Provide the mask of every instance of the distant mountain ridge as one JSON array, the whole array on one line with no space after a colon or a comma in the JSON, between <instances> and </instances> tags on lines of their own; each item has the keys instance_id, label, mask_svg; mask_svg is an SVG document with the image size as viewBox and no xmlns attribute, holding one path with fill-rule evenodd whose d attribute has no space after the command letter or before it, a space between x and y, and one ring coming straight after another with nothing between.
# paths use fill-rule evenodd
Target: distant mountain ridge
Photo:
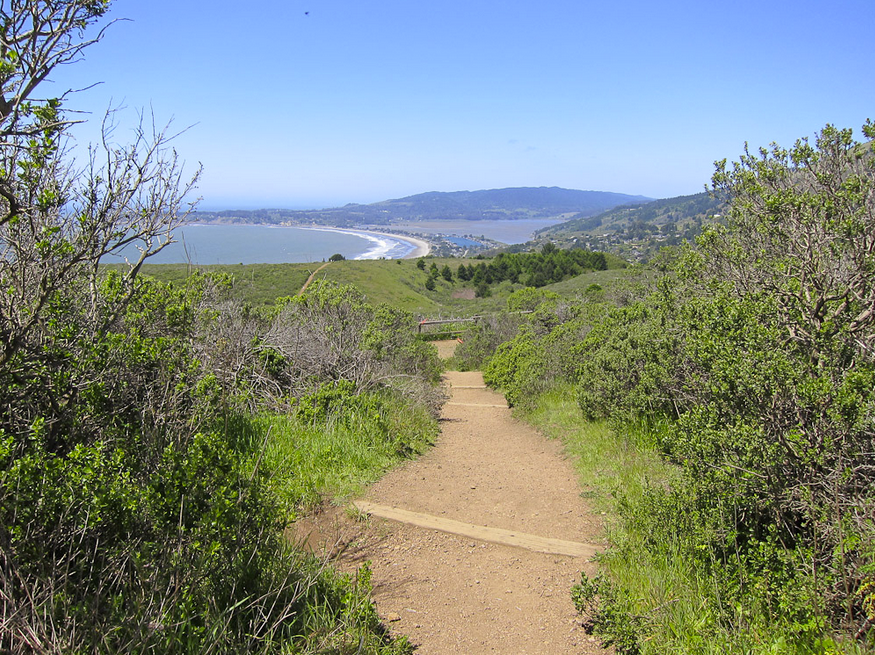
<instances>
[{"instance_id":1,"label":"distant mountain ridge","mask_svg":"<svg viewBox=\"0 0 875 655\"><path fill-rule=\"evenodd\" d=\"M608 192L572 190L556 187L518 187L490 190L446 192L430 192L366 205L350 204L342 207L319 210L285 210L281 209L233 210L214 212L197 212L194 219L206 222L289 224L318 224L345 227L357 225L391 225L395 223L437 220L481 220L558 219L593 215L624 204L650 202L648 197Z\"/></svg>"},{"instance_id":2,"label":"distant mountain ridge","mask_svg":"<svg viewBox=\"0 0 875 655\"><path fill-rule=\"evenodd\" d=\"M369 206L409 214L417 220L427 220L435 218L459 218L473 220L483 219L546 218L559 217L571 214L594 214L624 204L648 202L650 198L610 192L574 190L556 187L516 187L490 190L446 192L429 192L399 199L380 202Z\"/></svg>"}]
</instances>

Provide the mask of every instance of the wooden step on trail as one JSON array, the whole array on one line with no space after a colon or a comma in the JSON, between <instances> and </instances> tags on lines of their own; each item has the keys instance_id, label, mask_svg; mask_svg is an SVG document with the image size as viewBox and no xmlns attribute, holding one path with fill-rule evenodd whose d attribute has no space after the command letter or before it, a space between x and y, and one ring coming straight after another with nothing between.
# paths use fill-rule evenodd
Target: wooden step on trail
<instances>
[{"instance_id":1,"label":"wooden step on trail","mask_svg":"<svg viewBox=\"0 0 875 655\"><path fill-rule=\"evenodd\" d=\"M495 404L473 403L448 402L444 404L447 406L478 407L495 408L509 409L509 406L505 404Z\"/></svg>"},{"instance_id":2,"label":"wooden step on trail","mask_svg":"<svg viewBox=\"0 0 875 655\"><path fill-rule=\"evenodd\" d=\"M437 530L448 533L492 543L520 547L531 551L566 556L592 558L600 549L595 545L537 536L516 531L471 524L426 514L376 504L365 501L355 501L354 505L360 512L424 528Z\"/></svg>"}]
</instances>

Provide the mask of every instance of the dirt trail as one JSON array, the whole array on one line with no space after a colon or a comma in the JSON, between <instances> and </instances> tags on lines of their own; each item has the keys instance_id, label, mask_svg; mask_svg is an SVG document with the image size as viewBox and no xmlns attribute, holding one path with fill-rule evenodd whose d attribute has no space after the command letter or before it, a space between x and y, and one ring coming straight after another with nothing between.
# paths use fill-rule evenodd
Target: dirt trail
<instances>
[{"instance_id":1,"label":"dirt trail","mask_svg":"<svg viewBox=\"0 0 875 655\"><path fill-rule=\"evenodd\" d=\"M363 500L371 506L402 509L401 518L411 513L427 517L417 525L372 516L367 522L355 522L343 511L325 514L299 527L311 533L310 544L317 549L326 543L341 566L351 567L370 560L376 607L392 631L406 634L421 655L477 655L482 653L527 654L604 653L595 639L585 634L569 596L581 570L595 571L587 556L600 541L600 521L583 502L572 466L564 457L561 445L513 418L502 396L485 388L480 372L448 372L445 376L452 395L442 413L442 432L435 447L428 454L395 470L371 487ZM492 529L516 537L583 543L583 556L551 554L498 542L485 533L452 534L455 524Z\"/></svg>"},{"instance_id":2,"label":"dirt trail","mask_svg":"<svg viewBox=\"0 0 875 655\"><path fill-rule=\"evenodd\" d=\"M314 280L316 276L320 271L328 266L331 262L325 262L319 267L311 273L299 291L297 295L302 295L311 284Z\"/></svg>"}]
</instances>

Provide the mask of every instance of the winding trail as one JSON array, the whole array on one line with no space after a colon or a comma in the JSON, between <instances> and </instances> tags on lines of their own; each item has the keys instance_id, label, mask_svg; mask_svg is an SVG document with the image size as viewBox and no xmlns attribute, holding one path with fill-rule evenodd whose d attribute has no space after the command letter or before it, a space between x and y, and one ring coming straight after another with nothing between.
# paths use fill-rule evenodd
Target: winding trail
<instances>
[{"instance_id":1,"label":"winding trail","mask_svg":"<svg viewBox=\"0 0 875 655\"><path fill-rule=\"evenodd\" d=\"M367 522L355 521L341 511L309 523L311 548L325 548L341 566L352 568L370 560L374 599L380 614L391 630L408 636L421 655L538 654L604 654L596 639L586 634L569 595L582 570L595 572L590 559L602 539L600 521L585 504L572 467L563 454L562 445L512 417L503 397L485 387L480 372L449 372L444 375L452 395L441 416L442 431L434 448L423 456L400 467L372 486L357 507L372 517Z\"/></svg>"},{"instance_id":2,"label":"winding trail","mask_svg":"<svg viewBox=\"0 0 875 655\"><path fill-rule=\"evenodd\" d=\"M302 295L314 280L316 276L319 272L330 264L330 262L325 262L319 267L311 273L299 291L297 295Z\"/></svg>"}]
</instances>

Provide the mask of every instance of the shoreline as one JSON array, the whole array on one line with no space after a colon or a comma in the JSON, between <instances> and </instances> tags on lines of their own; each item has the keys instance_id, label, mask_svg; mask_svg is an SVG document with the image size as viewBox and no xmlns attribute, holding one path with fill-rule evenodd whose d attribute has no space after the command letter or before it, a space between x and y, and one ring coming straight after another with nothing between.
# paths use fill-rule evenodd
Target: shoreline
<instances>
[{"instance_id":1,"label":"shoreline","mask_svg":"<svg viewBox=\"0 0 875 655\"><path fill-rule=\"evenodd\" d=\"M184 224L187 226L226 226L282 228L291 228L332 232L353 235L378 244L378 246L385 246L387 240L409 244L413 249L402 257L392 257L393 260L418 258L428 255L432 249L432 244L424 239L405 234L400 234L363 229L320 225L316 224L305 225L280 223L276 224L266 223L233 223L196 221ZM376 250L376 256L362 257L371 253L375 250L373 248L352 259L361 261L376 260L386 257L381 255L379 249ZM292 263L304 263L302 262L288 262Z\"/></svg>"},{"instance_id":2,"label":"shoreline","mask_svg":"<svg viewBox=\"0 0 875 655\"><path fill-rule=\"evenodd\" d=\"M422 239L407 235L360 230L360 232L365 232L405 241L414 245L414 250L400 259L412 259L427 256L431 251L431 243Z\"/></svg>"},{"instance_id":3,"label":"shoreline","mask_svg":"<svg viewBox=\"0 0 875 655\"><path fill-rule=\"evenodd\" d=\"M328 226L307 226L289 225L288 227L296 227L307 229L359 235L365 238L369 235L387 238L407 242L415 248L409 253L398 259L411 259L427 256L431 250L431 244L424 240L412 236L351 228L344 228Z\"/></svg>"}]
</instances>

